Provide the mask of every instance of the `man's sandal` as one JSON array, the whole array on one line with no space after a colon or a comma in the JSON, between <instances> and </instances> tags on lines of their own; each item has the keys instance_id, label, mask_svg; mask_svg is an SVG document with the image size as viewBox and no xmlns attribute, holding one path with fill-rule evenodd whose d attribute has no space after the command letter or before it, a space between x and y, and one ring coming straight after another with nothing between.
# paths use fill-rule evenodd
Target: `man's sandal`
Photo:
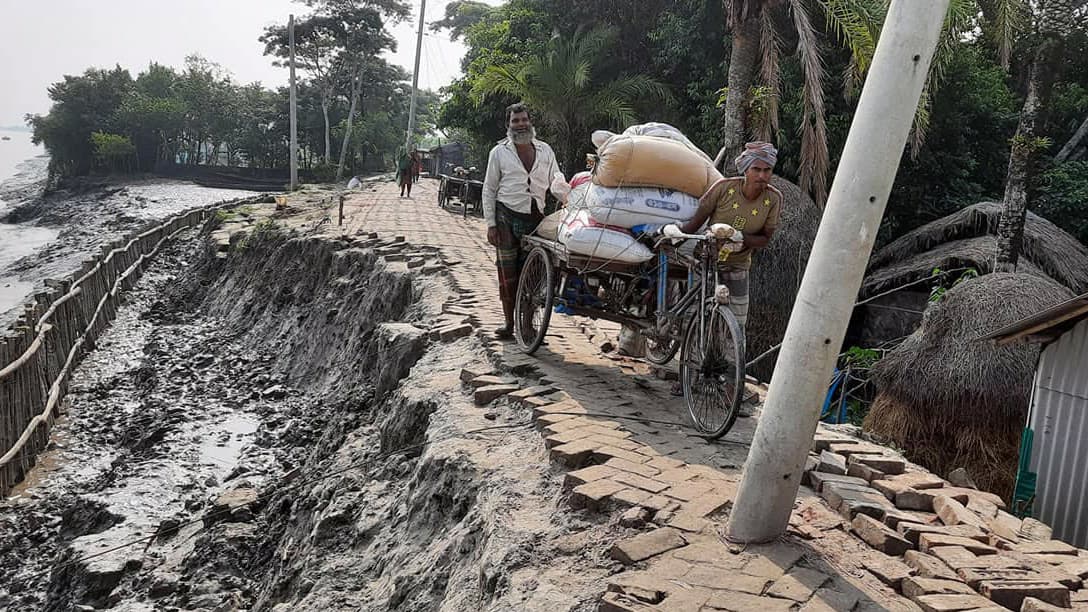
<instances>
[{"instance_id":1,"label":"man's sandal","mask_svg":"<svg viewBox=\"0 0 1088 612\"><path fill-rule=\"evenodd\" d=\"M509 328L504 326L496 329L494 333L495 337L500 340L509 340L514 338L513 331Z\"/></svg>"}]
</instances>

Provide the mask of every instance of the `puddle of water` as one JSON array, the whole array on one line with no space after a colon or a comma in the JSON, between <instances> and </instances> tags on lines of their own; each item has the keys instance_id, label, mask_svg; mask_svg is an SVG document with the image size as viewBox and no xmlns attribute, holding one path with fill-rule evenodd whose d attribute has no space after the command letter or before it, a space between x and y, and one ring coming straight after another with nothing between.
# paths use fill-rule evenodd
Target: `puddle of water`
<instances>
[{"instance_id":1,"label":"puddle of water","mask_svg":"<svg viewBox=\"0 0 1088 612\"><path fill-rule=\"evenodd\" d=\"M237 463L243 447L257 430L259 423L256 419L244 414L230 414L226 419L207 428L216 432L205 437L199 446L197 462L212 465L216 471L225 474L233 470Z\"/></svg>"}]
</instances>

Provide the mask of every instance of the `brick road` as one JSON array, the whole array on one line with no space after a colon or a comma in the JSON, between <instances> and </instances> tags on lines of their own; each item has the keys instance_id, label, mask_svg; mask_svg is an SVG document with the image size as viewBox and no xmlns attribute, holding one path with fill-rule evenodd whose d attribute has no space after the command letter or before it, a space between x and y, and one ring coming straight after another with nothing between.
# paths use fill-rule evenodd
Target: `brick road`
<instances>
[{"instance_id":1,"label":"brick road","mask_svg":"<svg viewBox=\"0 0 1088 612\"><path fill-rule=\"evenodd\" d=\"M571 505L576 509L614 513L639 531L615 543L610 554L628 567L602 584L601 610L919 610L918 606L900 596L863 568L884 561L845 529L843 519L810 490L803 487L788 534L773 544L740 548L726 544L722 535L757 418L740 418L730 434L713 443L697 436L687 424L683 400L670 394L671 383L655 378L641 361L603 354L583 331L586 319L553 315L546 344L531 358L520 353L515 344L496 341L491 332L503 322L495 278L493 249L487 245L483 220L437 207L437 182L425 179L415 187L413 199L400 198L393 183L379 183L349 195L345 205L345 228L336 227L335 207L324 230L328 236L375 234L386 240L401 235L409 245L438 247L460 298L452 305L449 320L436 322L437 326L470 322L502 371L520 374L527 389L507 399L532 408L553 460L566 466ZM483 387L500 396L514 389ZM479 378L475 387L500 381ZM639 422L635 417L661 422Z\"/></svg>"}]
</instances>

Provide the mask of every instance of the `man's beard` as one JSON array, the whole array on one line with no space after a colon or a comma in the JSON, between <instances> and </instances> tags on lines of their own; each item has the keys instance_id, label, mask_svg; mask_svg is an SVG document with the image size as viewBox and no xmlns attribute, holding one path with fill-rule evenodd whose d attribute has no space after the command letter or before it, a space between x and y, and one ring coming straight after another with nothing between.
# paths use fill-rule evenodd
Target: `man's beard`
<instances>
[{"instance_id":1,"label":"man's beard","mask_svg":"<svg viewBox=\"0 0 1088 612\"><path fill-rule=\"evenodd\" d=\"M534 127L531 127L527 130L522 132L518 132L509 127L507 131L508 138L515 144L530 144L535 139L536 133Z\"/></svg>"}]
</instances>

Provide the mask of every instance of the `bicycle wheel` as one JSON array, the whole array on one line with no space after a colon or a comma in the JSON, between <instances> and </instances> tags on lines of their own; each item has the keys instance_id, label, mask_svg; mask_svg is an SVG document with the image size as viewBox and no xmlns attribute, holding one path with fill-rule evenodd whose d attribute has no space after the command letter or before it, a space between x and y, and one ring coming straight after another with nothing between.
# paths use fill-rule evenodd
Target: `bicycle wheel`
<instances>
[{"instance_id":1,"label":"bicycle wheel","mask_svg":"<svg viewBox=\"0 0 1088 612\"><path fill-rule=\"evenodd\" d=\"M554 300L555 278L554 267L547 252L538 247L531 251L522 268L517 289L514 316L514 337L525 354L533 354L543 343L550 320Z\"/></svg>"},{"instance_id":2,"label":"bicycle wheel","mask_svg":"<svg viewBox=\"0 0 1088 612\"><path fill-rule=\"evenodd\" d=\"M447 204L448 198L448 188L447 183L444 179L440 184L440 187L438 191L438 204L440 208L445 209Z\"/></svg>"},{"instance_id":3,"label":"bicycle wheel","mask_svg":"<svg viewBox=\"0 0 1088 612\"><path fill-rule=\"evenodd\" d=\"M745 341L742 328L728 307L717 304L707 304L702 318L694 315L688 325L682 344L680 375L685 401L694 426L703 436L716 440L730 430L736 420L743 397L745 376Z\"/></svg>"}]
</instances>

